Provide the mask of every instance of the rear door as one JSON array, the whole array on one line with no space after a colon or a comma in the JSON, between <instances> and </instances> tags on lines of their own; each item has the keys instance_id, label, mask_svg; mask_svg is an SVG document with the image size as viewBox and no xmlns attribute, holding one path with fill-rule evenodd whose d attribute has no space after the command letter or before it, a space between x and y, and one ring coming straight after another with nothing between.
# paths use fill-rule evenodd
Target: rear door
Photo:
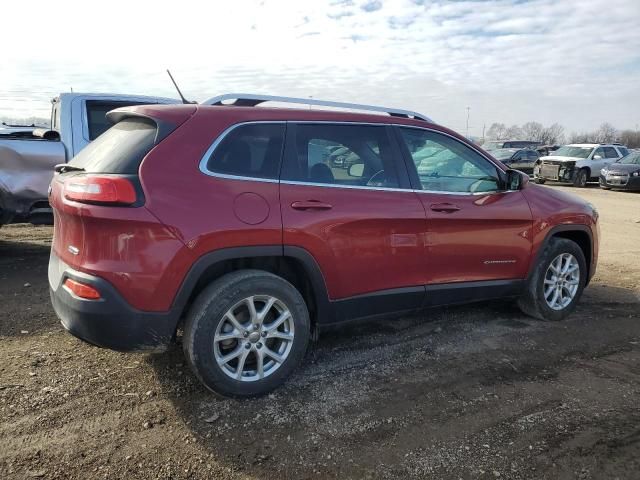
<instances>
[{"instance_id":1,"label":"rear door","mask_svg":"<svg viewBox=\"0 0 640 480\"><path fill-rule=\"evenodd\" d=\"M520 191L502 191L500 176L496 166L477 151L454 137L432 130L408 127L397 127L398 135L403 147L412 182L419 195L427 214L426 268L427 284L438 284L516 279L524 278L527 271L531 247L532 216L527 202Z\"/></svg>"},{"instance_id":2,"label":"rear door","mask_svg":"<svg viewBox=\"0 0 640 480\"><path fill-rule=\"evenodd\" d=\"M386 307L390 310L411 309L420 306L424 292L424 251L425 213L419 198L411 189L406 171L388 127L383 125L289 123L287 127L287 137L280 189L280 195L284 232L284 246L296 246L307 250L317 261L324 277L331 301L353 297L377 299L393 298L397 301L378 303L374 313L383 313ZM367 315L366 311L358 311L357 316ZM365 310L374 303L364 303Z\"/></svg>"}]
</instances>

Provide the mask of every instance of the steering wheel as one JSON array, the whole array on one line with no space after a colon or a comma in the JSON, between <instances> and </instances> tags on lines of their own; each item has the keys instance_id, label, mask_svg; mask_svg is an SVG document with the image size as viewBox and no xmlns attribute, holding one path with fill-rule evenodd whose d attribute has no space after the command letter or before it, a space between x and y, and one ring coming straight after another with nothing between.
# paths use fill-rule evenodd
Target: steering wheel
<instances>
[{"instance_id":1,"label":"steering wheel","mask_svg":"<svg viewBox=\"0 0 640 480\"><path fill-rule=\"evenodd\" d=\"M380 187L384 187L386 183L386 179L384 170L380 170L371 177L367 182L366 186Z\"/></svg>"}]
</instances>

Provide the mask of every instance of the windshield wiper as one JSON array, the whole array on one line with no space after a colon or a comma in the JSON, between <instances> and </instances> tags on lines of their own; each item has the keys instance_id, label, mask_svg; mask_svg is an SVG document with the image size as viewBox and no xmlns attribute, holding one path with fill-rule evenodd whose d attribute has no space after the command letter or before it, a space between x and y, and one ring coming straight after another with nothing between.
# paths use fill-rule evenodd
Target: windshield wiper
<instances>
[{"instance_id":1,"label":"windshield wiper","mask_svg":"<svg viewBox=\"0 0 640 480\"><path fill-rule=\"evenodd\" d=\"M59 164L54 167L55 172L60 173L64 173L72 171L85 171L85 168L81 167L74 166L69 164Z\"/></svg>"}]
</instances>

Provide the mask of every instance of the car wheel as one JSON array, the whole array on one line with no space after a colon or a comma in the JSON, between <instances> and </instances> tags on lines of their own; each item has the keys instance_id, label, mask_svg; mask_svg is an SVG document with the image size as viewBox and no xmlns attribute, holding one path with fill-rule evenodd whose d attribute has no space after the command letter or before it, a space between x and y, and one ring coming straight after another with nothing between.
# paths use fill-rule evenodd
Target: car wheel
<instances>
[{"instance_id":1,"label":"car wheel","mask_svg":"<svg viewBox=\"0 0 640 480\"><path fill-rule=\"evenodd\" d=\"M183 346L187 360L195 374L204 385L213 392L226 396L244 397L261 395L279 387L301 362L305 354L310 334L310 323L308 310L303 298L293 285L282 278L267 272L256 270L242 270L221 277L202 291L189 310L184 329Z\"/></svg>"},{"instance_id":2,"label":"car wheel","mask_svg":"<svg viewBox=\"0 0 640 480\"><path fill-rule=\"evenodd\" d=\"M518 301L518 305L523 312L538 319L552 321L562 320L574 310L586 283L587 267L585 257L581 248L573 241L566 239L554 237L549 242L540 256L538 263L528 281L526 292Z\"/></svg>"},{"instance_id":3,"label":"car wheel","mask_svg":"<svg viewBox=\"0 0 640 480\"><path fill-rule=\"evenodd\" d=\"M583 169L580 169L576 174L574 181L574 186L580 188L585 188L588 180L588 175L587 170Z\"/></svg>"},{"instance_id":4,"label":"car wheel","mask_svg":"<svg viewBox=\"0 0 640 480\"><path fill-rule=\"evenodd\" d=\"M540 184L541 185L545 184L546 180L541 178L535 178L534 180L536 184Z\"/></svg>"}]
</instances>

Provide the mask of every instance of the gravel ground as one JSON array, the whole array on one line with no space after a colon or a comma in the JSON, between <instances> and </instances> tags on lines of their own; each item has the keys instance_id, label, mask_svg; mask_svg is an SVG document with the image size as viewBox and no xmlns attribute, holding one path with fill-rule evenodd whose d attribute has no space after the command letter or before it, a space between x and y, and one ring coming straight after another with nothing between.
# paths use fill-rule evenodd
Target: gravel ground
<instances>
[{"instance_id":1,"label":"gravel ground","mask_svg":"<svg viewBox=\"0 0 640 480\"><path fill-rule=\"evenodd\" d=\"M524 316L509 301L431 310L418 317L363 323L325 333L309 353L303 366L286 385L265 398L239 401L218 399L205 391L187 368L179 346L163 355L122 354L92 347L64 333L49 305L46 273L51 228L16 225L0 228L0 478L128 478L398 478L582 478L639 478L640 454L640 195L588 189L576 192L598 206L602 220L602 249L599 270L575 313L563 323L543 323Z\"/></svg>"}]
</instances>

